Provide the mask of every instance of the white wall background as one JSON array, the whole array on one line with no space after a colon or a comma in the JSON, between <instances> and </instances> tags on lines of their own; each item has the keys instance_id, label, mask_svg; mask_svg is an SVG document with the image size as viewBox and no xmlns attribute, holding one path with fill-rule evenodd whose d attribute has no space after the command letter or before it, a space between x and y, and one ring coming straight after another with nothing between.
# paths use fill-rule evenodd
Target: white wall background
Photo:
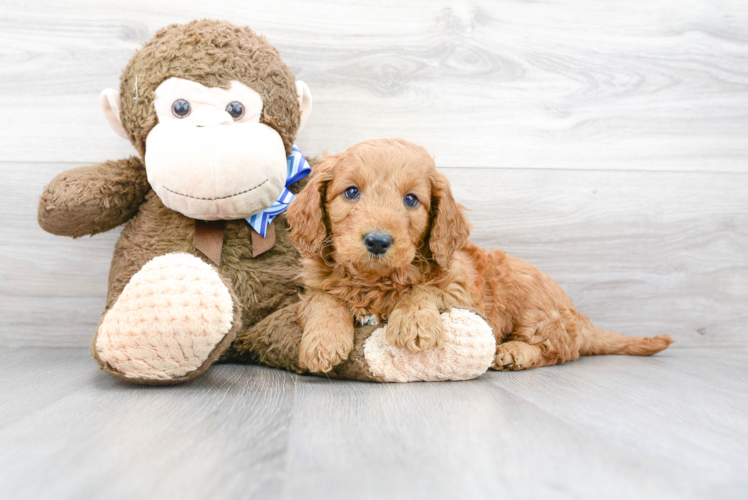
<instances>
[{"instance_id":1,"label":"white wall background","mask_svg":"<svg viewBox=\"0 0 748 500\"><path fill-rule=\"evenodd\" d=\"M680 346L748 346L748 2L691 0L448 1L229 1L1 1L0 6L0 166L3 180L0 211L0 345L87 345L103 308L112 249L119 232L72 240L46 234L36 224L36 203L43 186L62 170L134 154L132 147L110 131L98 108L99 91L118 84L119 73L135 50L161 26L208 16L248 25L269 37L298 77L309 83L315 99L314 112L297 143L307 155L339 151L368 138L399 136L426 146L452 181L458 199L471 209L475 241L533 262L563 285L578 307L601 326L633 334L670 333Z\"/></svg>"}]
</instances>

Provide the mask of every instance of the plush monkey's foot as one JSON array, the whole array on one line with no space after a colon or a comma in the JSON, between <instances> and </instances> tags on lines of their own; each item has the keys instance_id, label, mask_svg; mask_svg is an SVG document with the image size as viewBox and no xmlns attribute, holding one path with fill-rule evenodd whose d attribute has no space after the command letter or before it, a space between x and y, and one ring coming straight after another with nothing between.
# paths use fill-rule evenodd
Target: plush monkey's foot
<instances>
[{"instance_id":1,"label":"plush monkey's foot","mask_svg":"<svg viewBox=\"0 0 748 500\"><path fill-rule=\"evenodd\" d=\"M407 349L402 349L392 346L386 339L386 327L375 330L364 344L364 357L373 375L387 382L465 380L477 377L488 370L494 360L496 344L492 329L478 314L462 309L453 309L441 314L444 330L439 346L426 351L414 353Z\"/></svg>"},{"instance_id":2,"label":"plush monkey's foot","mask_svg":"<svg viewBox=\"0 0 748 500\"><path fill-rule=\"evenodd\" d=\"M115 303L100 322L91 352L104 369L133 382L152 384L176 383L189 379L206 370L228 348L237 331L238 311L229 289L215 269L195 256L181 253L163 255L152 260L133 276Z\"/></svg>"}]
</instances>

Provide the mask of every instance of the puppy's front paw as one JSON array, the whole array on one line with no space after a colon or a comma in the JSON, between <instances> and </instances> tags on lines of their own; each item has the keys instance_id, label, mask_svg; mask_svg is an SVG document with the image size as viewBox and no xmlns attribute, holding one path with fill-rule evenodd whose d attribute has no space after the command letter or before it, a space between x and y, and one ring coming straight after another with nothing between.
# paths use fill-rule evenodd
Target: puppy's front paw
<instances>
[{"instance_id":1,"label":"puppy's front paw","mask_svg":"<svg viewBox=\"0 0 748 500\"><path fill-rule=\"evenodd\" d=\"M432 349L441 345L444 334L444 327L438 309L431 304L423 304L418 306L397 308L390 313L388 323L386 327L386 341L395 347L407 349L415 353Z\"/></svg>"},{"instance_id":2,"label":"puppy's front paw","mask_svg":"<svg viewBox=\"0 0 748 500\"><path fill-rule=\"evenodd\" d=\"M324 329L306 329L302 336L299 355L299 363L301 367L315 373L325 373L330 371L337 365L346 360L353 347L353 340L354 334L352 325L347 326L337 325Z\"/></svg>"}]
</instances>

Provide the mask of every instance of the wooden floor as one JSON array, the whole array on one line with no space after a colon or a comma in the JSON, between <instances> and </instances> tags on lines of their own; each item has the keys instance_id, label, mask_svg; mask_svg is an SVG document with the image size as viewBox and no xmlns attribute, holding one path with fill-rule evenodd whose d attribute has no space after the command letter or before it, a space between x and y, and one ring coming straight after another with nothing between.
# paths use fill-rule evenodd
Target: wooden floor
<instances>
[{"instance_id":1,"label":"wooden floor","mask_svg":"<svg viewBox=\"0 0 748 500\"><path fill-rule=\"evenodd\" d=\"M113 499L125 498L236 499L490 498L651 499L745 499L748 486L748 350L676 347L652 358L611 357L587 358L562 366L515 373L488 373L475 381L402 385L331 381L256 366L222 365L189 384L173 387L131 387L99 371L83 348L0 348L0 498Z\"/></svg>"}]
</instances>

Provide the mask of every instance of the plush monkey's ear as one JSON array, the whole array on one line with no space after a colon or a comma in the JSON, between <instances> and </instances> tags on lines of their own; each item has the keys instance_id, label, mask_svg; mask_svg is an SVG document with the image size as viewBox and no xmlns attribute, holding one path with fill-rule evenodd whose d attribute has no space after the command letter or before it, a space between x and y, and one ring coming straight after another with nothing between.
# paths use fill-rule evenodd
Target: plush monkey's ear
<instances>
[{"instance_id":1,"label":"plush monkey's ear","mask_svg":"<svg viewBox=\"0 0 748 500\"><path fill-rule=\"evenodd\" d=\"M100 104L103 112L111 127L117 134L126 139L129 139L128 135L121 121L120 115L121 103L120 93L113 89L105 89L100 95Z\"/></svg>"},{"instance_id":2,"label":"plush monkey's ear","mask_svg":"<svg viewBox=\"0 0 748 500\"><path fill-rule=\"evenodd\" d=\"M297 133L302 130L312 110L312 96L309 88L306 83L297 79L296 84L297 93L300 105L301 115L300 124Z\"/></svg>"},{"instance_id":3,"label":"plush monkey's ear","mask_svg":"<svg viewBox=\"0 0 748 500\"><path fill-rule=\"evenodd\" d=\"M324 204L326 200L327 185L333 178L341 155L326 155L312 169L311 179L290 204L287 213L287 218L290 228L290 233L289 237L300 253L303 258L312 258L316 256L321 256L327 234L327 230L324 218Z\"/></svg>"},{"instance_id":4,"label":"plush monkey's ear","mask_svg":"<svg viewBox=\"0 0 748 500\"><path fill-rule=\"evenodd\" d=\"M429 247L436 262L443 269L448 269L453 259L454 252L461 249L467 243L470 232L470 225L464 213L464 207L455 201L447 178L439 172L434 172L431 178L432 191L431 224L431 232L429 238Z\"/></svg>"}]
</instances>

